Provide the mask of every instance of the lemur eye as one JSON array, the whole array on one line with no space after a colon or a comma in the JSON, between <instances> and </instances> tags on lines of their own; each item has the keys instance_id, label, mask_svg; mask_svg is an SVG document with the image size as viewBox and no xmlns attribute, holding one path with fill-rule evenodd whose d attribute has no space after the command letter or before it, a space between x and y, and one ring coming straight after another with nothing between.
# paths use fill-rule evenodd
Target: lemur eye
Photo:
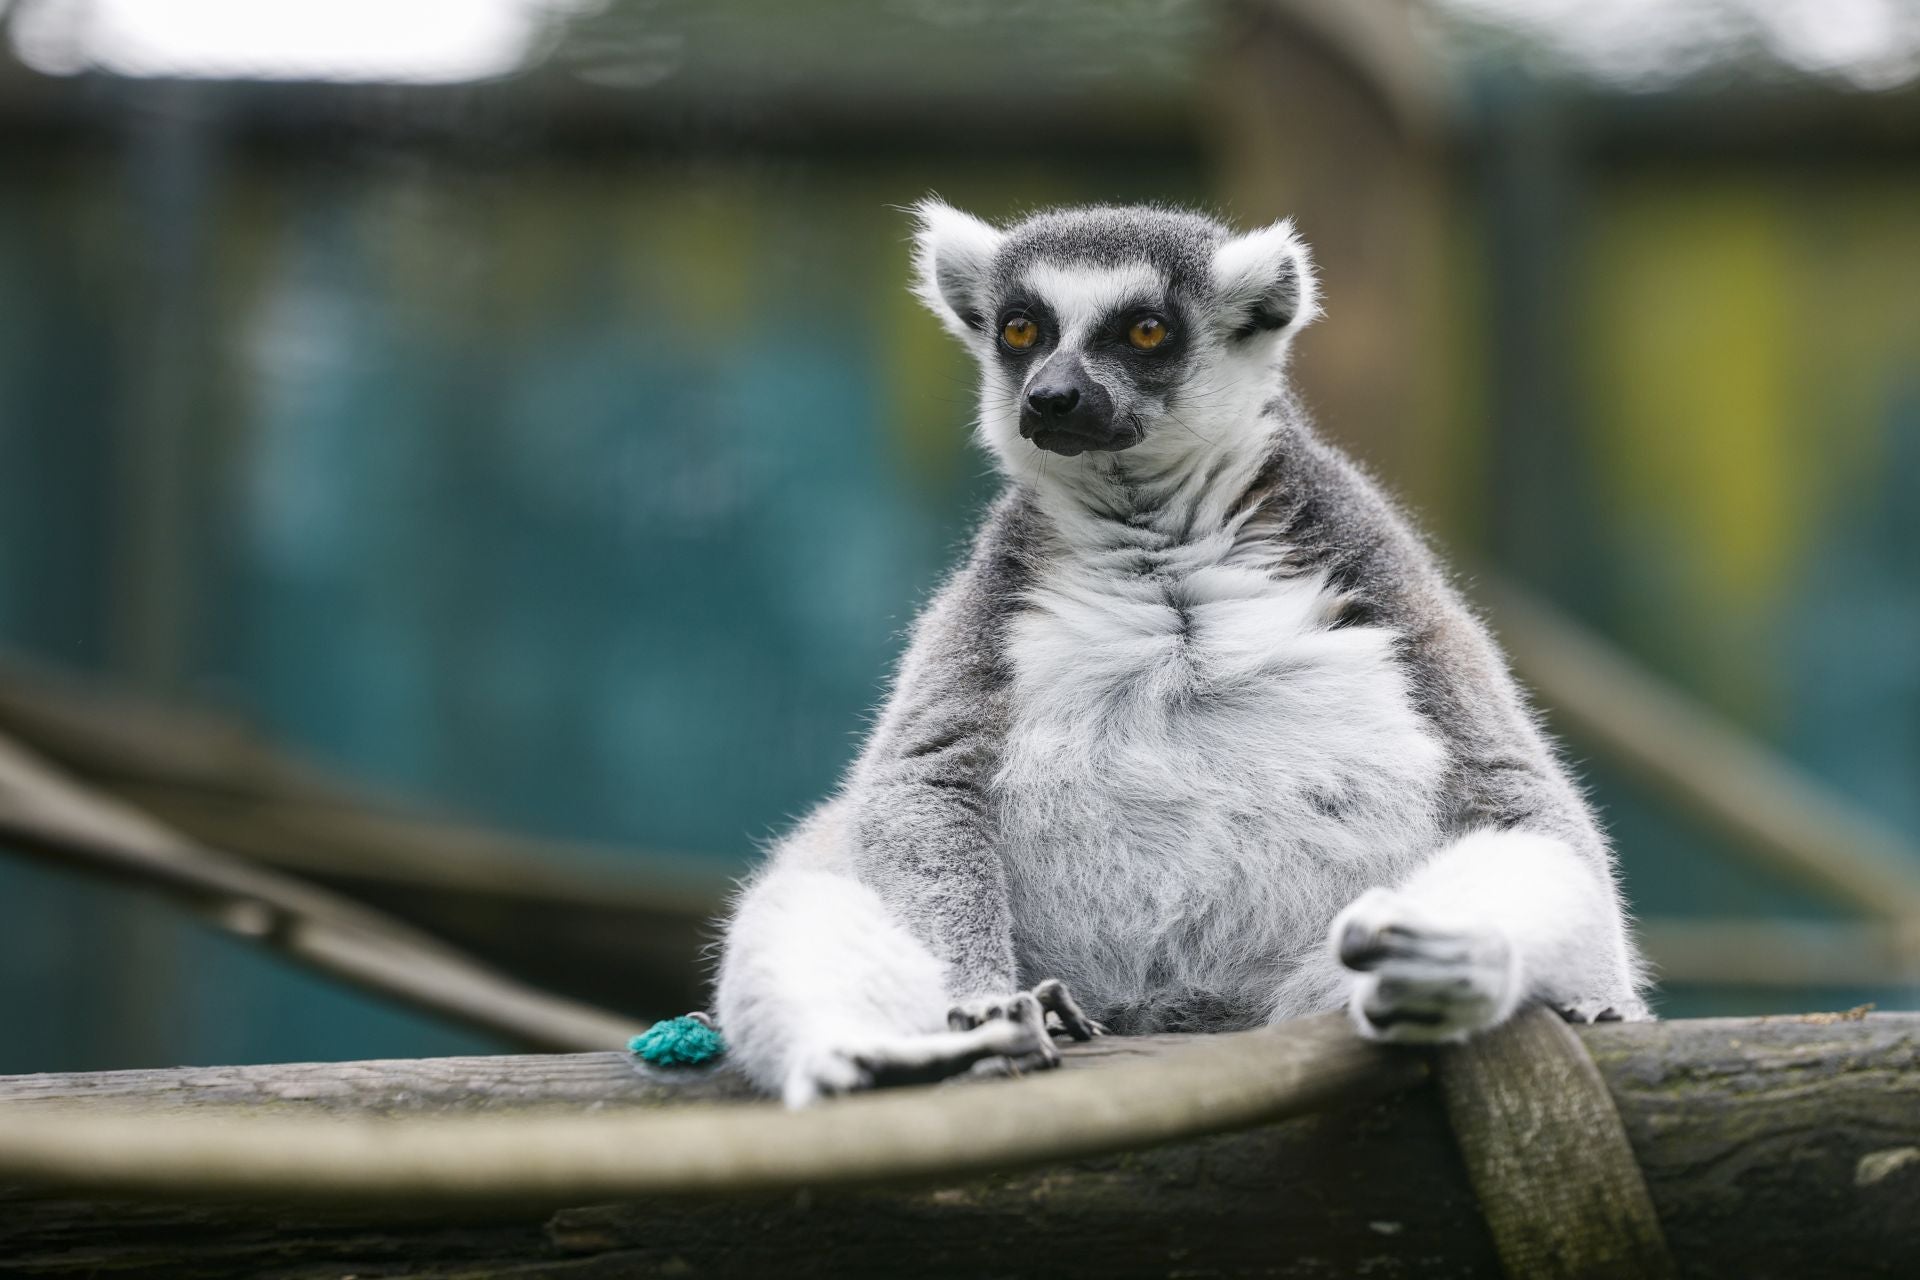
<instances>
[{"instance_id":1,"label":"lemur eye","mask_svg":"<svg viewBox=\"0 0 1920 1280\"><path fill-rule=\"evenodd\" d=\"M1138 351L1152 351L1164 342L1168 331L1164 320L1157 316L1147 316L1139 319L1129 328L1127 336L1130 345Z\"/></svg>"},{"instance_id":2,"label":"lemur eye","mask_svg":"<svg viewBox=\"0 0 1920 1280\"><path fill-rule=\"evenodd\" d=\"M1017 350L1024 350L1033 346L1038 339L1039 333L1037 324L1029 317L1017 315L1006 320L1002 330L1002 340L1010 348Z\"/></svg>"}]
</instances>

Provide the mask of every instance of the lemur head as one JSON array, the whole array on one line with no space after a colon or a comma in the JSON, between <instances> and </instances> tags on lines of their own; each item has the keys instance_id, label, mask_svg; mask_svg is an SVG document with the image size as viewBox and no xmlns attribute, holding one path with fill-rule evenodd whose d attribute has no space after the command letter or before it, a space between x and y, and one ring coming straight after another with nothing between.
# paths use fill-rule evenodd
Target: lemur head
<instances>
[{"instance_id":1,"label":"lemur head","mask_svg":"<svg viewBox=\"0 0 1920 1280\"><path fill-rule=\"evenodd\" d=\"M1309 253L1287 220L1241 236L1203 215L1155 207L1085 207L1046 212L1001 229L931 198L916 205L916 294L975 355L983 368L982 431L989 445L1011 463L1037 448L1068 457L1141 448L1150 453L1191 452L1219 442L1218 432L1249 429L1293 335L1317 314L1317 290Z\"/></svg>"}]
</instances>

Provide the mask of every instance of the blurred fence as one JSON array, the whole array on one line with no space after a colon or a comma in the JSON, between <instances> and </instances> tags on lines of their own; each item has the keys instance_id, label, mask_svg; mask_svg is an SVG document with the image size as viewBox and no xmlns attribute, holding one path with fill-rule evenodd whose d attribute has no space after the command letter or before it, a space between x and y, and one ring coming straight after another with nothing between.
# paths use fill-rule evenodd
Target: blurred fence
<instances>
[{"instance_id":1,"label":"blurred fence","mask_svg":"<svg viewBox=\"0 0 1920 1280\"><path fill-rule=\"evenodd\" d=\"M616 7L557 33L522 74L478 85L389 86L0 73L0 645L233 713L345 770L510 829L742 865L753 844L823 793L852 752L904 625L955 551L992 480L967 441L971 371L906 294L902 204L931 189L992 217L1057 200L1212 201L1242 222L1296 212L1326 271L1330 317L1303 339L1296 364L1321 421L1403 491L1454 551L1513 574L1896 828L1920 838L1920 532L1904 498L1920 480L1920 137L1910 89L1868 94L1773 84L1635 93L1532 72L1509 50L1443 58L1402 7L1301 3L1080 7L843 5L813 28L759 5ZM456 1051L473 1043L324 987L118 895L0 862L0 1070ZM1617 836L1636 908L1651 916L1834 916L1598 760L1584 762ZM1911 988L1667 992L1670 1011L1912 998Z\"/></svg>"}]
</instances>

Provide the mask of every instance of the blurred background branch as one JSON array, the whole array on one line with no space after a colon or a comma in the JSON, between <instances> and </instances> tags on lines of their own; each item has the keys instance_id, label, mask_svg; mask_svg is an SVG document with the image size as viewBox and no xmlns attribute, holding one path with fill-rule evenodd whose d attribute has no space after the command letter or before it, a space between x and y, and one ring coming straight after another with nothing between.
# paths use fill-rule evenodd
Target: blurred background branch
<instances>
[{"instance_id":1,"label":"blurred background branch","mask_svg":"<svg viewBox=\"0 0 1920 1280\"><path fill-rule=\"evenodd\" d=\"M423 817L364 796L219 716L104 693L18 666L0 669L0 728L123 802L123 807L78 791L0 741L0 831L82 869L120 874L164 891L236 933L282 948L300 961L427 1009L543 1047L608 1047L626 1025L610 1015L547 1015L521 991L429 974L415 963L401 979L387 957L396 949L429 953L430 967L465 967L438 943L279 874L248 870L228 857L194 849L126 806L134 806L198 840L373 902L517 975L578 999L604 993L612 1005L656 1016L703 1002L700 938L722 908L724 884L696 860L563 847ZM1883 923L1855 924L1754 920L1643 920L1640 932L1662 977L1670 981L1781 988L1890 987L1920 982L1920 863L1897 837L1525 593L1506 586L1492 591L1496 624L1520 671L1574 742L1632 769L1757 864L1789 876L1823 898Z\"/></svg>"},{"instance_id":2,"label":"blurred background branch","mask_svg":"<svg viewBox=\"0 0 1920 1280\"><path fill-rule=\"evenodd\" d=\"M705 1000L703 948L730 882L710 861L518 838L467 824L426 817L340 781L219 715L78 684L42 668L0 665L0 729L94 788L203 844L279 872L324 886L479 956L528 984L652 1019L700 1007Z\"/></svg>"},{"instance_id":3,"label":"blurred background branch","mask_svg":"<svg viewBox=\"0 0 1920 1280\"><path fill-rule=\"evenodd\" d=\"M273 949L334 978L531 1048L572 1051L620 1047L641 1023L535 991L502 978L432 938L340 897L195 844L126 805L76 786L5 738L0 736L0 840L6 847L49 859L61 867L113 878L161 893L221 929Z\"/></svg>"},{"instance_id":4,"label":"blurred background branch","mask_svg":"<svg viewBox=\"0 0 1920 1280\"><path fill-rule=\"evenodd\" d=\"M1784 875L1837 906L1903 926L1911 934L1907 949L1920 948L1920 852L1903 837L1688 697L1655 678L1603 641L1518 589L1503 586L1480 590L1491 599L1496 630L1522 680L1538 693L1557 728L1668 799L1727 840L1756 864Z\"/></svg>"}]
</instances>

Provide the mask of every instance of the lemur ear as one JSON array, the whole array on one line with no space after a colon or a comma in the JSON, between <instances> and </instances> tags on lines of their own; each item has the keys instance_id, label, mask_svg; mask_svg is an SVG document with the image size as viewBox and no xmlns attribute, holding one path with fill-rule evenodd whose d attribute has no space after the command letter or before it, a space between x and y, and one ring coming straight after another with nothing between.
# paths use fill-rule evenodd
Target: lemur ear
<instances>
[{"instance_id":1,"label":"lemur ear","mask_svg":"<svg viewBox=\"0 0 1920 1280\"><path fill-rule=\"evenodd\" d=\"M915 204L914 292L951 332L964 339L977 335L985 329L984 295L990 264L1005 234L983 221L930 196Z\"/></svg>"},{"instance_id":2,"label":"lemur ear","mask_svg":"<svg viewBox=\"0 0 1920 1280\"><path fill-rule=\"evenodd\" d=\"M1231 337L1243 340L1262 334L1295 333L1319 315L1318 284L1308 247L1298 236L1290 218L1222 243L1214 254L1213 273L1217 302Z\"/></svg>"}]
</instances>

